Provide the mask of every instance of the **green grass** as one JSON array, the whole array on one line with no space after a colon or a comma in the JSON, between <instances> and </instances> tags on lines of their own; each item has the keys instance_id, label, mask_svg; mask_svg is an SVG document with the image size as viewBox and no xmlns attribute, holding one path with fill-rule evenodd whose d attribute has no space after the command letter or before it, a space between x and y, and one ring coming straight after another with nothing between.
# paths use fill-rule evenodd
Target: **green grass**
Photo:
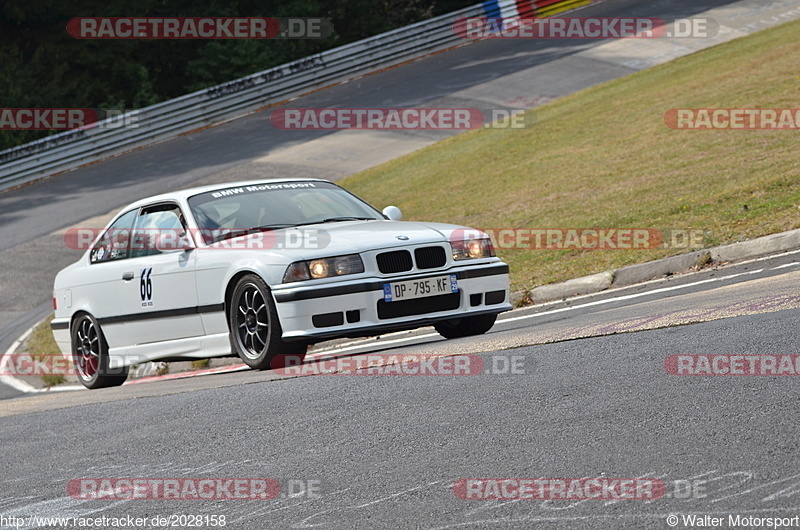
<instances>
[{"instance_id":1,"label":"green grass","mask_svg":"<svg viewBox=\"0 0 800 530\"><path fill-rule=\"evenodd\" d=\"M33 359L41 362L48 367L59 366L64 366L61 353L53 337L50 327L50 323L53 319L52 315L43 322L37 326L25 341L24 350L28 352ZM65 375L58 373L46 374L40 376L43 383L47 386L55 386L64 383L66 380ZM58 361L54 365L53 361L54 359Z\"/></svg>"},{"instance_id":2,"label":"green grass","mask_svg":"<svg viewBox=\"0 0 800 530\"><path fill-rule=\"evenodd\" d=\"M191 361L190 365L193 370L197 370L204 369L208 368L210 365L210 359L198 359L200 360L195 360Z\"/></svg>"},{"instance_id":3,"label":"green grass","mask_svg":"<svg viewBox=\"0 0 800 530\"><path fill-rule=\"evenodd\" d=\"M800 54L800 22L792 22L588 89L529 111L535 113L535 124L525 129L483 129L465 133L345 179L341 184L376 205L397 204L404 212L404 219L446 222L482 228L643 228L703 230L704 240L699 248L679 249L578 251L574 250L501 250L498 254L511 265L512 290L520 290L668 256L800 227L800 158L796 153L799 131L694 131L669 129L664 122L664 113L671 108L795 108L800 97L800 74L796 59Z\"/></svg>"}]
</instances>

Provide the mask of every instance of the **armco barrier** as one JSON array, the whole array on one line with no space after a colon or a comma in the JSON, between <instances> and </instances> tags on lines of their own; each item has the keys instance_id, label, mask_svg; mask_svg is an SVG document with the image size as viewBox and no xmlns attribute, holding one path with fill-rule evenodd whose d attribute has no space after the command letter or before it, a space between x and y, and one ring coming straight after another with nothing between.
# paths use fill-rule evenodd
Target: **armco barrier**
<instances>
[{"instance_id":1,"label":"armco barrier","mask_svg":"<svg viewBox=\"0 0 800 530\"><path fill-rule=\"evenodd\" d=\"M209 125L237 117L266 106L434 52L470 42L460 38L453 29L455 21L463 17L545 17L603 0L490 0L483 3L346 45L239 79L130 112L117 120L135 120L136 127L108 127L108 120L93 128L63 132L20 146L0 152L0 190L71 169Z\"/></svg>"},{"instance_id":2,"label":"armco barrier","mask_svg":"<svg viewBox=\"0 0 800 530\"><path fill-rule=\"evenodd\" d=\"M488 0L483 3L484 16L491 18L529 18L536 17L541 18L553 16L558 14L594 3L598 3L598 0L520 0L512 1Z\"/></svg>"}]
</instances>

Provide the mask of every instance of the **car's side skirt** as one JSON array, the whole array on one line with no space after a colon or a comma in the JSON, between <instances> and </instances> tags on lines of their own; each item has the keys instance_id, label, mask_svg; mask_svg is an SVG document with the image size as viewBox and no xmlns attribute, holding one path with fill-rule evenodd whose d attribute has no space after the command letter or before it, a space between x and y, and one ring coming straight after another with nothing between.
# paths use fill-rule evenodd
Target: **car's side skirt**
<instances>
[{"instance_id":1,"label":"car's side skirt","mask_svg":"<svg viewBox=\"0 0 800 530\"><path fill-rule=\"evenodd\" d=\"M160 361L167 358L174 359L199 359L232 355L231 347L228 333L223 333L161 342L109 349L110 368L117 368L152 361Z\"/></svg>"}]
</instances>

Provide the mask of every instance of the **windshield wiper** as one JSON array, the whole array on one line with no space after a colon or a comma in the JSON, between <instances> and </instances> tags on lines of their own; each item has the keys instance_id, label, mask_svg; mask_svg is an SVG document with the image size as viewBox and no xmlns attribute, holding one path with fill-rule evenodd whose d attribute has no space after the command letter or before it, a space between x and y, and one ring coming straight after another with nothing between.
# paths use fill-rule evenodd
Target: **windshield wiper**
<instances>
[{"instance_id":1,"label":"windshield wiper","mask_svg":"<svg viewBox=\"0 0 800 530\"><path fill-rule=\"evenodd\" d=\"M250 232L247 230L231 230L231 231L221 234L213 238L212 244L221 241L246 235Z\"/></svg>"},{"instance_id":2,"label":"windshield wiper","mask_svg":"<svg viewBox=\"0 0 800 530\"><path fill-rule=\"evenodd\" d=\"M341 217L337 217L327 218L319 222L321 223L325 223L345 221L362 220L375 220L374 218L370 218L353 216L345 216Z\"/></svg>"},{"instance_id":3,"label":"windshield wiper","mask_svg":"<svg viewBox=\"0 0 800 530\"><path fill-rule=\"evenodd\" d=\"M371 218L351 216L336 217L328 218L321 220L297 224L296 226L305 226L317 224L322 224L335 222L339 222L361 220L367 221L368 220L376 220L375 218Z\"/></svg>"},{"instance_id":4,"label":"windshield wiper","mask_svg":"<svg viewBox=\"0 0 800 530\"><path fill-rule=\"evenodd\" d=\"M288 228L318 224L349 221L360 220L376 220L375 218L371 218L352 216L344 216L340 217L333 217L311 222L301 223L283 223L266 225L247 229L233 230L220 235L214 238L213 243L233 238L247 235L268 230Z\"/></svg>"},{"instance_id":5,"label":"windshield wiper","mask_svg":"<svg viewBox=\"0 0 800 530\"><path fill-rule=\"evenodd\" d=\"M276 223L278 224L273 224L261 226L256 228L252 228L251 230L256 231L262 231L276 229L290 228L291 227L298 226L294 223Z\"/></svg>"}]
</instances>

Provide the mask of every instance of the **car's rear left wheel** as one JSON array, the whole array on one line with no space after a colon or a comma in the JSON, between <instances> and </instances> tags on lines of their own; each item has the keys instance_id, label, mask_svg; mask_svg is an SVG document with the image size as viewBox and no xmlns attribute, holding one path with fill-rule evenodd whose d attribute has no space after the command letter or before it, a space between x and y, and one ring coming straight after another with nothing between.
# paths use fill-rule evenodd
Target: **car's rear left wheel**
<instances>
[{"instance_id":1,"label":"car's rear left wheel","mask_svg":"<svg viewBox=\"0 0 800 530\"><path fill-rule=\"evenodd\" d=\"M232 346L243 362L252 368L260 370L271 368L271 364L277 355L292 356L299 358L292 363L302 362L308 346L304 343L286 342L282 340L282 331L275 306L268 285L258 276L253 274L242 277L236 284L228 311L228 315Z\"/></svg>"},{"instance_id":2,"label":"car's rear left wheel","mask_svg":"<svg viewBox=\"0 0 800 530\"><path fill-rule=\"evenodd\" d=\"M128 367L111 370L109 364L108 347L100 327L95 318L88 314L83 314L74 321L71 332L73 359L79 379L84 386L90 389L118 386L124 383L128 374Z\"/></svg>"}]
</instances>

